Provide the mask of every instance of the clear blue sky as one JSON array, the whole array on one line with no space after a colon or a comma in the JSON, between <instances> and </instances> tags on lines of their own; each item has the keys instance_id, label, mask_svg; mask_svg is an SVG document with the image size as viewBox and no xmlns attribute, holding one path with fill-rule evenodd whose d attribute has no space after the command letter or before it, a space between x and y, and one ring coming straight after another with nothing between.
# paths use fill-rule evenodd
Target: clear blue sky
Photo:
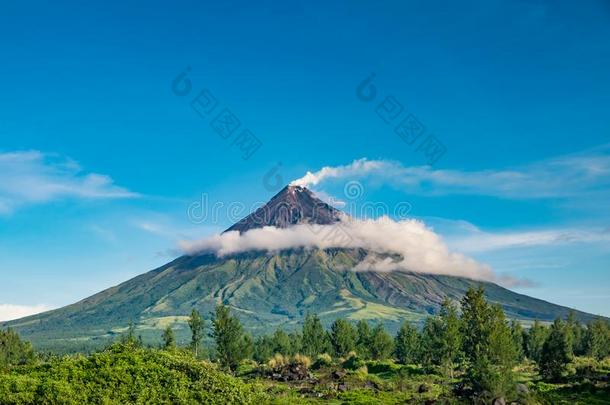
<instances>
[{"instance_id":1,"label":"clear blue sky","mask_svg":"<svg viewBox=\"0 0 610 405\"><path fill-rule=\"evenodd\" d=\"M415 188L372 177L358 180L367 188L363 199L391 204L408 200L413 214L445 237L450 246L492 266L498 272L532 280L536 285L518 291L586 311L610 315L610 162L610 4L605 1L548 1L430 1L244 2L137 2L94 5L83 2L3 2L0 8L0 264L0 307L8 312L65 305L167 262L175 253L176 241L207 235L231 224L224 211L215 222L193 223L185 212L204 192L212 203L238 201L248 206L275 194L261 179L279 163L283 183L325 166L345 165L359 158L391 161L406 168L428 163L422 152L402 141L375 111L378 103L391 94L411 113L448 149L432 170L441 177L449 173L458 183L425 179ZM250 159L243 160L238 147L215 132L210 122L193 111L188 102L205 88L218 100L217 111L228 107L263 144ZM378 98L367 103L355 96L358 83L374 72ZM181 98L172 92L172 80L188 66L192 93ZM321 185L318 190L337 196L343 183Z\"/></svg>"}]
</instances>

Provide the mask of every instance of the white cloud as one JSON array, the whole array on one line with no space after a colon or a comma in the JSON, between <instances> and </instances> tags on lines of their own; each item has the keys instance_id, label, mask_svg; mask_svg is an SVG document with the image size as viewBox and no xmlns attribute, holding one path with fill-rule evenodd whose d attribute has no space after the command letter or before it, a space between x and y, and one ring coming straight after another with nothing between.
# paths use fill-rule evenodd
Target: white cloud
<instances>
[{"instance_id":1,"label":"white cloud","mask_svg":"<svg viewBox=\"0 0 610 405\"><path fill-rule=\"evenodd\" d=\"M564 197L591 194L602 194L607 196L610 188L610 154L606 145L584 153L564 156L510 169L469 171L433 169L429 166L416 166L406 167L396 161L359 159L346 166L325 167L316 172L309 172L300 179L295 180L290 184L305 186L315 186L325 181L336 179L375 177L407 192L428 195L468 194L493 196L506 198L521 199Z\"/></svg>"},{"instance_id":2,"label":"white cloud","mask_svg":"<svg viewBox=\"0 0 610 405\"><path fill-rule=\"evenodd\" d=\"M464 252L484 252L504 249L534 247L535 246L558 246L577 243L606 243L610 242L610 233L607 229L571 228L556 228L521 231L499 232L486 232L474 227L462 234L448 237L448 242L452 248Z\"/></svg>"},{"instance_id":3,"label":"white cloud","mask_svg":"<svg viewBox=\"0 0 610 405\"><path fill-rule=\"evenodd\" d=\"M26 305L4 304L0 304L0 321L6 321L16 319L46 311L47 311L53 308L44 304L34 305Z\"/></svg>"},{"instance_id":4,"label":"white cloud","mask_svg":"<svg viewBox=\"0 0 610 405\"><path fill-rule=\"evenodd\" d=\"M450 252L441 237L425 226L423 222L415 220L394 221L385 216L379 219L359 220L346 218L338 224L330 225L316 225L302 224L283 229L272 227L267 227L251 230L242 234L238 232L227 232L196 241L184 241L179 244L187 254L195 254L199 252L213 252L221 256L252 250L275 251L293 248L363 248L378 254L389 254L395 256L381 258L376 255L369 256L353 270L368 270L383 271L400 270L434 274L454 275L514 285L520 281L494 274L489 267L459 253Z\"/></svg>"},{"instance_id":5,"label":"white cloud","mask_svg":"<svg viewBox=\"0 0 610 405\"><path fill-rule=\"evenodd\" d=\"M45 203L50 201L69 198L86 199L106 199L129 198L137 197L138 194L113 184L113 180L105 175L94 173L84 173L78 164L72 160L36 151L17 151L19 152L0 153L0 214L8 214L20 207L27 204Z\"/></svg>"}]
</instances>

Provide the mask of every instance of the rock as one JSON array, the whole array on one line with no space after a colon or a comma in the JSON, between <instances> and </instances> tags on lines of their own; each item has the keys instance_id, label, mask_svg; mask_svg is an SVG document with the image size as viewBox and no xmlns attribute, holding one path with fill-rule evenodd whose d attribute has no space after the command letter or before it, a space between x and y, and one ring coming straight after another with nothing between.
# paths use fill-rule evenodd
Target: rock
<instances>
[{"instance_id":1,"label":"rock","mask_svg":"<svg viewBox=\"0 0 610 405\"><path fill-rule=\"evenodd\" d=\"M427 392L431 389L425 384L421 384L418 388L418 393L422 393Z\"/></svg>"},{"instance_id":2,"label":"rock","mask_svg":"<svg viewBox=\"0 0 610 405\"><path fill-rule=\"evenodd\" d=\"M492 405L506 405L506 402L504 398L502 397L497 397L499 398L495 398L492 402Z\"/></svg>"},{"instance_id":3,"label":"rock","mask_svg":"<svg viewBox=\"0 0 610 405\"><path fill-rule=\"evenodd\" d=\"M338 390L339 391L340 391L344 392L348 390L347 384L343 383L339 384L337 388Z\"/></svg>"},{"instance_id":4,"label":"rock","mask_svg":"<svg viewBox=\"0 0 610 405\"><path fill-rule=\"evenodd\" d=\"M343 370L335 370L331 375L332 378L336 380L343 378L347 373Z\"/></svg>"}]
</instances>

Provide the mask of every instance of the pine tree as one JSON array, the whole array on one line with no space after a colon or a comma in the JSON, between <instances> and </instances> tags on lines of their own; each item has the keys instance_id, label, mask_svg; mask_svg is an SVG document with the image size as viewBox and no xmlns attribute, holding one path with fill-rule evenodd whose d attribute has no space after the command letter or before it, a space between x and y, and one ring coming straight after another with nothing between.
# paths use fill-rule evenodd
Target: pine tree
<instances>
[{"instance_id":1,"label":"pine tree","mask_svg":"<svg viewBox=\"0 0 610 405\"><path fill-rule=\"evenodd\" d=\"M274 334L272 339L273 343L273 353L279 353L285 356L292 355L292 346L291 341L288 335L281 329L277 329Z\"/></svg>"},{"instance_id":2,"label":"pine tree","mask_svg":"<svg viewBox=\"0 0 610 405\"><path fill-rule=\"evenodd\" d=\"M259 363L263 363L268 361L272 357L274 353L274 345L273 338L267 335L263 335L258 337L255 342L254 347L253 356L254 360Z\"/></svg>"},{"instance_id":3,"label":"pine tree","mask_svg":"<svg viewBox=\"0 0 610 405\"><path fill-rule=\"evenodd\" d=\"M602 319L598 318L590 322L585 333L584 341L584 345L583 345L588 356L594 357L599 360L601 360L610 355L610 324Z\"/></svg>"},{"instance_id":4,"label":"pine tree","mask_svg":"<svg viewBox=\"0 0 610 405\"><path fill-rule=\"evenodd\" d=\"M193 309L189 318L188 323L189 327L191 330L191 346L193 350L195 357L198 357L199 353L199 349L203 338L204 330L204 321L199 312L195 309Z\"/></svg>"},{"instance_id":5,"label":"pine tree","mask_svg":"<svg viewBox=\"0 0 610 405\"><path fill-rule=\"evenodd\" d=\"M421 334L421 349L419 354L419 358L422 363L427 366L434 365L440 365L442 361L443 351L443 344L442 340L443 328L442 322L439 317L427 317L424 323Z\"/></svg>"},{"instance_id":6,"label":"pine tree","mask_svg":"<svg viewBox=\"0 0 610 405\"><path fill-rule=\"evenodd\" d=\"M175 336L171 326L168 325L164 330L162 335L163 341L163 348L167 350L175 348L176 345Z\"/></svg>"},{"instance_id":7,"label":"pine tree","mask_svg":"<svg viewBox=\"0 0 610 405\"><path fill-rule=\"evenodd\" d=\"M516 320L512 320L511 325L511 334L515 348L516 355L518 361L522 361L524 358L524 332L522 327L520 323Z\"/></svg>"},{"instance_id":8,"label":"pine tree","mask_svg":"<svg viewBox=\"0 0 610 405\"><path fill-rule=\"evenodd\" d=\"M495 395L504 395L510 391L514 385L514 377L512 369L516 361L516 350L511 334L511 329L500 306L491 306L485 301L483 288L475 290L470 288L462 300L462 316L461 321L464 352L469 363L467 374L469 380L478 391L488 391Z\"/></svg>"},{"instance_id":9,"label":"pine tree","mask_svg":"<svg viewBox=\"0 0 610 405\"><path fill-rule=\"evenodd\" d=\"M460 332L461 323L456 306L449 300L445 299L441 307L440 316L442 334L441 341L441 350L440 357L442 365L449 369L449 373L452 379L453 377L453 371L455 363L458 362L461 355L462 336Z\"/></svg>"},{"instance_id":10,"label":"pine tree","mask_svg":"<svg viewBox=\"0 0 610 405\"><path fill-rule=\"evenodd\" d=\"M292 332L288 334L291 345L291 350L289 354L293 356L297 354L303 353L302 336L301 332L296 331L292 331Z\"/></svg>"},{"instance_id":11,"label":"pine tree","mask_svg":"<svg viewBox=\"0 0 610 405\"><path fill-rule=\"evenodd\" d=\"M585 354L584 339L585 331L582 325L578 320L574 311L570 310L567 317L566 322L566 329L568 334L570 350L571 353L577 355L581 355Z\"/></svg>"},{"instance_id":12,"label":"pine tree","mask_svg":"<svg viewBox=\"0 0 610 405\"><path fill-rule=\"evenodd\" d=\"M550 331L537 320L536 319L533 326L529 330L526 335L525 343L526 351L526 356L537 363L541 362L540 361L543 346Z\"/></svg>"},{"instance_id":13,"label":"pine tree","mask_svg":"<svg viewBox=\"0 0 610 405\"><path fill-rule=\"evenodd\" d=\"M395 356L399 363L406 364L414 363L417 361L419 354L419 349L420 341L418 332L408 321L404 321L399 330L395 338Z\"/></svg>"},{"instance_id":14,"label":"pine tree","mask_svg":"<svg viewBox=\"0 0 610 405\"><path fill-rule=\"evenodd\" d=\"M386 332L382 324L380 322L372 329L371 334L370 347L371 357L375 360L384 360L390 357L393 351L393 340L391 336Z\"/></svg>"},{"instance_id":15,"label":"pine tree","mask_svg":"<svg viewBox=\"0 0 610 405\"><path fill-rule=\"evenodd\" d=\"M335 355L339 357L344 357L350 352L355 350L356 345L357 333L354 327L347 321L343 319L338 319L331 325L330 338Z\"/></svg>"},{"instance_id":16,"label":"pine tree","mask_svg":"<svg viewBox=\"0 0 610 405\"><path fill-rule=\"evenodd\" d=\"M5 330L0 330L0 370L9 366L28 364L34 360L34 352L30 343L21 339L17 332L9 328Z\"/></svg>"},{"instance_id":17,"label":"pine tree","mask_svg":"<svg viewBox=\"0 0 610 405\"><path fill-rule=\"evenodd\" d=\"M570 338L566 325L558 317L550 328L550 333L544 343L540 358L539 366L541 375L547 380L554 381L561 379L562 375L571 359Z\"/></svg>"},{"instance_id":18,"label":"pine tree","mask_svg":"<svg viewBox=\"0 0 610 405\"><path fill-rule=\"evenodd\" d=\"M229 307L221 304L216 307L212 322L212 330L211 337L215 340L216 355L222 367L231 370L235 370L240 361L249 355L248 340L244 338L243 329L239 319L231 314Z\"/></svg>"},{"instance_id":19,"label":"pine tree","mask_svg":"<svg viewBox=\"0 0 610 405\"><path fill-rule=\"evenodd\" d=\"M368 322L364 320L360 320L357 324L357 334L356 349L358 356L364 359L370 359L370 349L371 331Z\"/></svg>"},{"instance_id":20,"label":"pine tree","mask_svg":"<svg viewBox=\"0 0 610 405\"><path fill-rule=\"evenodd\" d=\"M324 329L318 316L314 314L308 314L305 319L302 334L302 339L303 351L307 356L314 357L320 354L327 352L329 348L328 336Z\"/></svg>"}]
</instances>

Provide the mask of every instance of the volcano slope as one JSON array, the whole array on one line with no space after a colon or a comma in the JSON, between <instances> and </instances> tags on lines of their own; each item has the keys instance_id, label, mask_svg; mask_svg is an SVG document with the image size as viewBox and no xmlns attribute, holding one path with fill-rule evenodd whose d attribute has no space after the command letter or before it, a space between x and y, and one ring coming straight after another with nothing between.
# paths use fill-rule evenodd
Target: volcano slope
<instances>
[{"instance_id":1,"label":"volcano slope","mask_svg":"<svg viewBox=\"0 0 610 405\"><path fill-rule=\"evenodd\" d=\"M184 255L165 265L75 303L62 308L4 323L3 327L12 327L39 348L54 350L80 350L101 345L124 331L131 322L145 341L159 343L161 330L171 324L176 330L179 340L186 341L188 336L187 317L195 307L207 318L217 303L228 304L251 333L256 334L269 332L278 327L289 330L298 326L307 313L317 313L327 325L340 316L354 321L362 319L374 322L382 322L393 332L404 319L420 324L428 315L436 313L445 297L458 301L469 288L483 286L488 301L502 305L508 317L528 322L534 320L551 321L557 317L565 317L571 309L510 291L496 284L459 277L401 271L383 272L353 270L366 257L379 254L361 249L336 249L300 248L271 253L263 252L248 252L219 257L211 253ZM243 232L262 226L275 226L283 228L302 223L330 224L338 221L342 213L315 198L309 190L298 187L287 187L272 199L269 203L227 230ZM595 317L591 314L575 311L580 321L587 322Z\"/></svg>"}]
</instances>

